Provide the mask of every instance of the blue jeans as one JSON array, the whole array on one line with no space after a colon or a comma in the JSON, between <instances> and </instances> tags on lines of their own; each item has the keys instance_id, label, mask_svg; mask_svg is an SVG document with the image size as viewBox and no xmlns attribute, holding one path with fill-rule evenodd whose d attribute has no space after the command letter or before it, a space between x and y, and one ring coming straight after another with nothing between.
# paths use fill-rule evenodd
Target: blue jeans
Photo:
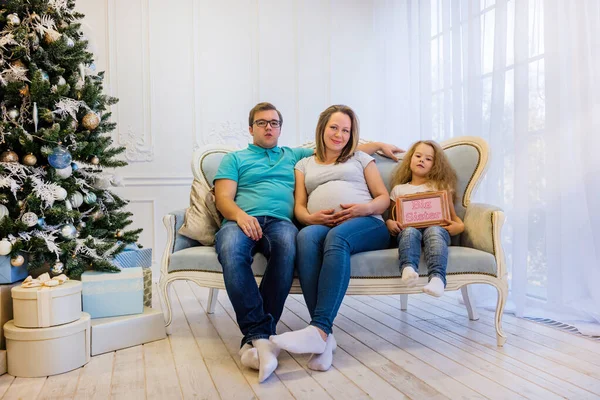
<instances>
[{"instance_id":1,"label":"blue jeans","mask_svg":"<svg viewBox=\"0 0 600 400\"><path fill-rule=\"evenodd\" d=\"M371 216L352 219L333 228L321 225L313 225L302 228L297 237L297 246L298 250L297 267L301 287L311 318L310 324L319 328L329 335L332 331L333 323L349 284L351 270L350 259L351 254L386 248L389 240L389 236L385 223L381 220Z\"/></svg>"},{"instance_id":2,"label":"blue jeans","mask_svg":"<svg viewBox=\"0 0 600 400\"><path fill-rule=\"evenodd\" d=\"M265 339L276 333L276 325L282 313L284 304L292 284L296 251L296 236L299 230L291 222L267 216L258 216L257 219L263 231L263 237L258 241L254 241L244 234L235 222L227 221L216 234L216 249L219 261L222 266L225 285L227 293L235 311L238 325L243 335L241 346L256 339ZM255 252L260 252L269 260L259 288L256 282L251 266Z\"/></svg>"},{"instance_id":3,"label":"blue jeans","mask_svg":"<svg viewBox=\"0 0 600 400\"><path fill-rule=\"evenodd\" d=\"M450 236L447 230L439 226L432 226L426 228L418 229L411 227L404 229L397 237L401 274L405 267L410 266L418 272L419 263L421 252L421 243L423 243L425 260L428 268L429 281L434 276L438 276L446 287L446 271L448 259L448 247L450 244Z\"/></svg>"}]
</instances>

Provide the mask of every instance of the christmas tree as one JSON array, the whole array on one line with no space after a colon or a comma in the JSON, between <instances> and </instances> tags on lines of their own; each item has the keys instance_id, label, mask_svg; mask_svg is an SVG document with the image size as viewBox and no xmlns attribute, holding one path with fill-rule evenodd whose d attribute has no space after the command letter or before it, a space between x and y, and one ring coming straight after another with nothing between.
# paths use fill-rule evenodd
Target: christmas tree
<instances>
[{"instance_id":1,"label":"christmas tree","mask_svg":"<svg viewBox=\"0 0 600 400\"><path fill-rule=\"evenodd\" d=\"M122 208L128 203L107 188L118 185L120 178L107 172L105 168L122 167L127 163L115 157L126 149L113 144L109 133L115 128L106 109L118 100L103 93L103 72L95 73L93 54L87 51L87 41L80 29L82 14L76 12L74 0L1 0L0 8L0 255L10 255L12 265L19 266L27 260L29 271L51 271L54 275L64 273L76 279L87 269L110 271L118 270L111 262L112 256L137 239L141 230L124 230L131 223L130 214Z\"/></svg>"}]
</instances>

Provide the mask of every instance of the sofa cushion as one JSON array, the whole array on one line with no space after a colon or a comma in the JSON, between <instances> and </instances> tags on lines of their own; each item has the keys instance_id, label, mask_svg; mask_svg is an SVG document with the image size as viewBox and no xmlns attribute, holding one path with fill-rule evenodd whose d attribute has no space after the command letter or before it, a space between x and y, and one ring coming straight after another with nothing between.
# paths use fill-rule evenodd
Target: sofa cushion
<instances>
[{"instance_id":1,"label":"sofa cushion","mask_svg":"<svg viewBox=\"0 0 600 400\"><path fill-rule=\"evenodd\" d=\"M351 278L357 278L365 277L372 278L400 277L397 249L387 249L356 254L351 257ZM457 274L472 273L492 275L496 276L496 263L493 255L479 250L456 246L450 246L449 251L449 265L447 274ZM201 246L184 249L173 253L169 265L169 272L193 270L211 272L223 272L214 248ZM266 258L259 253L255 256L252 268L255 276L261 276L264 272L266 265ZM422 277L427 275L427 269L422 256L419 267L419 273Z\"/></svg>"},{"instance_id":2,"label":"sofa cushion","mask_svg":"<svg viewBox=\"0 0 600 400\"><path fill-rule=\"evenodd\" d=\"M215 240L215 235L221 224L221 217L216 208L214 194L212 190L198 179L194 179L192 186L190 197L190 205L185 212L184 223L178 231L179 234L195 240L206 246L210 246L214 244Z\"/></svg>"}]
</instances>

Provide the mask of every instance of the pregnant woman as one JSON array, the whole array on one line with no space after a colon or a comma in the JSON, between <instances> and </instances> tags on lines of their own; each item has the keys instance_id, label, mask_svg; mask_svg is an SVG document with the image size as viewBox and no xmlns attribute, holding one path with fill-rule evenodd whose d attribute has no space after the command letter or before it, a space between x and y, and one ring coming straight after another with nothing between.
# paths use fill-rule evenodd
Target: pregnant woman
<instances>
[{"instance_id":1,"label":"pregnant woman","mask_svg":"<svg viewBox=\"0 0 600 400\"><path fill-rule=\"evenodd\" d=\"M295 168L295 217L306 226L297 235L297 267L302 291L312 320L306 328L271 337L271 341L283 349L295 353L313 353L308 365L313 370L328 370L332 363L332 353L336 345L332 332L333 323L349 284L350 276L350 256L355 253L386 248L389 241L389 234L381 215L389 205L389 197L373 158L364 152L356 151L359 139L358 119L352 108L342 105L333 105L320 114L315 135L316 151L314 156L299 161Z\"/></svg>"}]
</instances>

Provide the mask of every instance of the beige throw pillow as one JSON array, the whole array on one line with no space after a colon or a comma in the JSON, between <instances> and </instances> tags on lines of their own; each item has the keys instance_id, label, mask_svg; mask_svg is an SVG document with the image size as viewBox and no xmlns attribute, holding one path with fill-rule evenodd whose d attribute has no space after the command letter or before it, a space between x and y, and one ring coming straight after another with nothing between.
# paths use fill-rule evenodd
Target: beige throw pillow
<instances>
[{"instance_id":1,"label":"beige throw pillow","mask_svg":"<svg viewBox=\"0 0 600 400\"><path fill-rule=\"evenodd\" d=\"M215 242L215 235L221 225L222 218L216 207L215 202L214 189L210 189L199 181L194 179L192 186L190 198L190 206L186 211L183 224L177 233L195 240L206 246L212 246Z\"/></svg>"}]
</instances>

